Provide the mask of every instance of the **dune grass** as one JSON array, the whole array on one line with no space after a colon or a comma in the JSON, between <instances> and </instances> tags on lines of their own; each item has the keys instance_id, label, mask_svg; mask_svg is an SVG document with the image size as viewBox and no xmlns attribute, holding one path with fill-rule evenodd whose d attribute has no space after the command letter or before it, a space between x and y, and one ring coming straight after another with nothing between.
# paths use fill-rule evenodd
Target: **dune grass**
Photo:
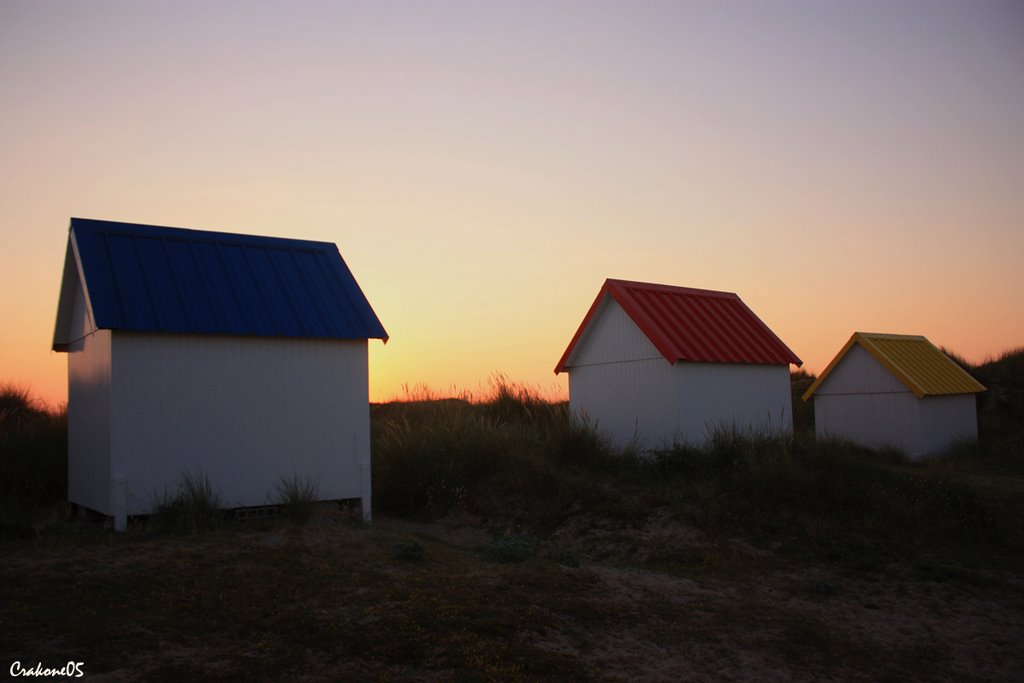
<instances>
[{"instance_id":1,"label":"dune grass","mask_svg":"<svg viewBox=\"0 0 1024 683\"><path fill-rule=\"evenodd\" d=\"M491 395L475 402L464 398L375 405L372 415L374 503L378 512L421 518L438 518L452 511L468 512L498 522L546 526L555 525L573 502L592 493L596 483L590 476L622 460L594 432L571 423L566 402L547 402L528 387L500 381Z\"/></svg>"},{"instance_id":2,"label":"dune grass","mask_svg":"<svg viewBox=\"0 0 1024 683\"><path fill-rule=\"evenodd\" d=\"M64 408L52 409L35 401L27 390L10 385L0 385L0 536L30 536L34 534L34 522L48 509L61 504L66 500L67 482L67 416Z\"/></svg>"},{"instance_id":3,"label":"dune grass","mask_svg":"<svg viewBox=\"0 0 1024 683\"><path fill-rule=\"evenodd\" d=\"M704 447L678 446L642 454L614 451L595 431L570 421L566 404L546 403L522 386L500 385L493 396L475 403L464 399L378 407L374 414L374 501L382 513L423 519L438 518L456 510L477 516L495 528L520 528L544 535L581 509L622 520L643 518L663 508L712 535L744 535L821 559L873 566L942 549L967 562L980 551L1009 543L1015 527L980 492L956 476L956 462L976 456L981 446L971 446L945 459L919 464L906 463L896 453L875 453L844 442L816 440L806 428L793 437L760 437L717 431Z\"/></svg>"},{"instance_id":4,"label":"dune grass","mask_svg":"<svg viewBox=\"0 0 1024 683\"><path fill-rule=\"evenodd\" d=\"M877 567L897 558L902 560L941 550L967 562L995 542L1005 540L1009 520L1000 519L982 494L954 477L950 469L940 464L909 465L892 454L877 454L841 441L817 441L807 436L795 438L754 438L719 432L702 448L679 447L658 452L639 467L647 471L651 500L672 506L705 532L720 535L742 535L767 544L777 544L782 550L823 560Z\"/></svg>"},{"instance_id":5,"label":"dune grass","mask_svg":"<svg viewBox=\"0 0 1024 683\"><path fill-rule=\"evenodd\" d=\"M113 671L146 680L216 679L496 680L716 680L753 667L749 677L771 680L1016 680L1019 670L1023 493L1015 407L993 399L981 409L982 441L926 463L908 463L893 453L874 453L839 442L817 441L804 424L793 438L757 438L719 431L704 448L680 446L646 454L616 452L593 429L571 422L566 404L546 401L530 388L505 382L484 398L419 395L416 400L371 406L375 523L369 526L325 506L300 526L273 519L258 525L219 522L206 532L166 536L133 526L126 535L74 520L23 540L6 539L0 573L9 619L0 625L0 651L49 663L68 657L84 661L89 675ZM217 498L210 483L197 474L168 497L209 503ZM1013 395L1012 359L999 359L986 386ZM282 478L280 499L303 498L308 480Z\"/></svg>"}]
</instances>

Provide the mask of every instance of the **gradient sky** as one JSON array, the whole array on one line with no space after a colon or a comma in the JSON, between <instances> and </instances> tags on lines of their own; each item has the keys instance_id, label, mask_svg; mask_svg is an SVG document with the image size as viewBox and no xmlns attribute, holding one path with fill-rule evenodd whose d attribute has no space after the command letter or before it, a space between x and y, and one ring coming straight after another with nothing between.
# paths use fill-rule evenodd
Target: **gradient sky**
<instances>
[{"instance_id":1,"label":"gradient sky","mask_svg":"<svg viewBox=\"0 0 1024 683\"><path fill-rule=\"evenodd\" d=\"M806 369L819 373L855 330L923 334L977 362L1024 342L1024 3L975 0L674 2L416 2L0 0L0 381L16 382L53 404L66 398L66 356L49 351L70 216L335 241L392 338L370 344L371 401L401 397L404 385L485 392L494 372L564 396L568 382L551 372L606 276L736 292L805 362Z\"/></svg>"}]
</instances>

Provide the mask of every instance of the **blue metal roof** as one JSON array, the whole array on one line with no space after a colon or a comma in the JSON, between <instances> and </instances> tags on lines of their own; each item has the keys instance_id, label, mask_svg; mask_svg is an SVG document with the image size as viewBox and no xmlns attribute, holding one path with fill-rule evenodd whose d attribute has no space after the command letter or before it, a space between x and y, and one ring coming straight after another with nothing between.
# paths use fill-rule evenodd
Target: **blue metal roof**
<instances>
[{"instance_id":1,"label":"blue metal roof","mask_svg":"<svg viewBox=\"0 0 1024 683\"><path fill-rule=\"evenodd\" d=\"M386 333L334 243L194 230L72 218L70 230L85 288L97 328L143 332L181 333L350 339L387 338Z\"/></svg>"}]
</instances>

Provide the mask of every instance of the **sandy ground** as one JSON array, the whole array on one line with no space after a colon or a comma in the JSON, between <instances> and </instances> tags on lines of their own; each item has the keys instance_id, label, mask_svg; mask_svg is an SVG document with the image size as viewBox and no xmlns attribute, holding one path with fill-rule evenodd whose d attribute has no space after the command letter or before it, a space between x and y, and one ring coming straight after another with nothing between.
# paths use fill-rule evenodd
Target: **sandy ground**
<instances>
[{"instance_id":1,"label":"sandy ground","mask_svg":"<svg viewBox=\"0 0 1024 683\"><path fill-rule=\"evenodd\" d=\"M895 564L882 573L860 574L823 565L792 565L740 539L711 543L698 530L656 513L640 528L627 528L580 517L564 525L548 542L573 549L589 559L570 571L592 585L587 599L598 602L603 610L621 616L600 633L555 614L545 633L527 632L521 636L532 646L587 662L601 679L628 681L780 681L803 680L828 681L879 680L879 673L894 680L907 680L906 668L921 660L913 679L960 681L1024 681L1024 576L1019 572L984 573L968 585L949 580L929 580ZM470 549L485 544L490 537L470 520L456 516L428 526L381 519L380 526ZM650 571L652 556L687 560L680 566ZM892 656L893 668L887 675L885 657ZM863 657L875 657L867 667Z\"/></svg>"},{"instance_id":2,"label":"sandy ground","mask_svg":"<svg viewBox=\"0 0 1024 683\"><path fill-rule=\"evenodd\" d=\"M152 538L133 543L74 544L57 553L53 545L20 542L9 546L0 564L0 575L31 593L27 580L59 586L68 573L115 583L178 566L184 573L205 562L212 570L273 549L296 549L322 557L324 567L344 566L349 561L374 564L375 584L340 586L334 596L310 608L324 624L351 613L343 603L363 601L384 611L405 609L392 594L413 585L438 586L441 606L458 607L458 601L517 600L531 603L519 611L504 604L497 614L529 615L507 630L508 652L572 663L570 680L645 681L850 681L901 680L944 681L1024 681L1024 579L1019 572L984 572L965 579L926 578L911 568L895 566L868 573L783 559L771 548L757 548L743 539L709 540L702 533L666 515L651 515L637 527L576 516L538 546L536 557L519 566L488 561L485 550L495 536L472 518L455 516L428 525L379 517L369 530L327 514L297 530L287 526L230 537L227 543L187 538ZM170 680L173 672L185 670L205 678L231 680L239 657L260 657L258 644L211 633L207 642L158 634L142 620L125 619L110 631L126 649L118 664L91 670L88 681ZM511 668L490 670L428 661L410 664L381 660L353 663L339 679L339 653L319 649L300 656L281 680L532 680ZM17 621L23 595L6 584L4 603L11 602L3 633L8 657L48 651L42 635L21 643ZM407 564L394 558L393 549L401 543L421 545L426 560ZM555 548L575 559L567 565L550 559ZM53 643L73 642L56 630L50 637ZM487 604L473 604L473 614L487 615ZM371 628L371 606L359 616ZM149 651L136 644L155 642L160 646ZM523 573L536 583L515 583ZM62 628L77 628L71 619Z\"/></svg>"}]
</instances>

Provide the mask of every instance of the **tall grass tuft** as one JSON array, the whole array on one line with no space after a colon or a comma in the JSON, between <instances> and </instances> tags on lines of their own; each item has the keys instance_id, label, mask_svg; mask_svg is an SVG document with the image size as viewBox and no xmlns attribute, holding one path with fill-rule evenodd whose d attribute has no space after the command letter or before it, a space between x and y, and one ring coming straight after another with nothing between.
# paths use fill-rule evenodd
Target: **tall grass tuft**
<instances>
[{"instance_id":1,"label":"tall grass tuft","mask_svg":"<svg viewBox=\"0 0 1024 683\"><path fill-rule=\"evenodd\" d=\"M289 477L282 476L275 484L275 488L277 503L283 506L285 514L295 523L302 524L310 519L319 505L319 483L314 477L300 477L294 473Z\"/></svg>"},{"instance_id":2,"label":"tall grass tuft","mask_svg":"<svg viewBox=\"0 0 1024 683\"><path fill-rule=\"evenodd\" d=\"M32 398L27 390L7 383L0 386L0 536L28 536L33 534L33 522L43 511L67 499L67 413L63 406L55 410L41 404Z\"/></svg>"},{"instance_id":3,"label":"tall grass tuft","mask_svg":"<svg viewBox=\"0 0 1024 683\"><path fill-rule=\"evenodd\" d=\"M182 534L196 534L212 530L219 526L224 517L220 496L214 489L207 475L198 470L194 473L183 472L175 492L166 491L156 504L156 512L152 519L158 529L171 533Z\"/></svg>"},{"instance_id":4,"label":"tall grass tuft","mask_svg":"<svg viewBox=\"0 0 1024 683\"><path fill-rule=\"evenodd\" d=\"M542 398L536 390L526 385L512 382L504 375L498 374L491 377L492 394L482 402L487 415L506 422L524 421L538 423L549 423L553 418L557 418L558 405Z\"/></svg>"},{"instance_id":5,"label":"tall grass tuft","mask_svg":"<svg viewBox=\"0 0 1024 683\"><path fill-rule=\"evenodd\" d=\"M481 401L471 401L464 398L375 406L373 414L373 472L375 508L384 512L421 517L440 517L456 509L488 517L553 520L566 500L580 494L581 482L560 472L567 467L606 456L596 440L570 424L566 403L546 401L534 390L496 376L492 393Z\"/></svg>"}]
</instances>

